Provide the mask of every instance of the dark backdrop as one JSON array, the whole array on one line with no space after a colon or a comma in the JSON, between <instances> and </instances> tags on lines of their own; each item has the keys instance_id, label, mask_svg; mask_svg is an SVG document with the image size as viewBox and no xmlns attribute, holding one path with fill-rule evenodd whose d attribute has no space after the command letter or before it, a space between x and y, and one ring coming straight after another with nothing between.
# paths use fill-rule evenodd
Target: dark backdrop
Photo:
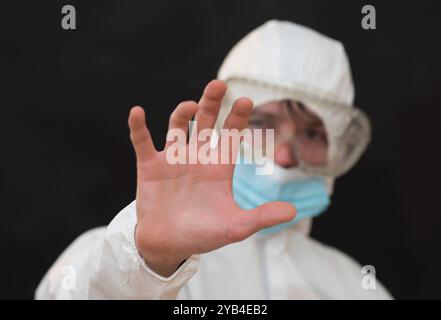
<instances>
[{"instance_id":1,"label":"dark backdrop","mask_svg":"<svg viewBox=\"0 0 441 320\"><path fill-rule=\"evenodd\" d=\"M141 104L148 110L151 130L158 148L163 145L169 114L180 100L197 99L205 83L213 78L226 53L245 34L270 18L285 19L307 25L344 42L351 61L357 91L356 102L371 116L374 140L362 160L351 173L338 180L331 208L314 222L313 237L353 255L360 263L375 265L378 277L396 298L441 298L441 230L439 129L440 117L440 14L435 2L421 1L406 5L400 1L236 1L11 1L0 4L0 139L1 143L0 170L0 298L32 298L34 289L51 263L76 236L90 228L109 223L114 215L135 197L135 166L126 121L130 105ZM377 8L377 30L366 31L361 28L361 7L369 2ZM66 31L61 28L61 7L66 4L76 5L78 30Z\"/></svg>"}]
</instances>

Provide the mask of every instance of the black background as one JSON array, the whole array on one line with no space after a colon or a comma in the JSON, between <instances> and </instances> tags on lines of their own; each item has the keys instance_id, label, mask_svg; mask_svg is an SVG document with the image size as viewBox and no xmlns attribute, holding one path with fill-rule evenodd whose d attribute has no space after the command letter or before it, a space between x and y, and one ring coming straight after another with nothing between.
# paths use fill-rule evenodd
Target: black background
<instances>
[{"instance_id":1,"label":"black background","mask_svg":"<svg viewBox=\"0 0 441 320\"><path fill-rule=\"evenodd\" d=\"M230 48L249 31L271 18L284 19L307 25L343 42L350 58L356 89L356 102L372 118L373 142L360 163L347 175L338 180L331 208L314 222L313 237L347 252L361 263L374 265L379 278L396 298L441 298L441 225L439 129L440 125L441 27L437 2L420 1L408 5L400 1L261 1L64 1L3 1L0 5L0 198L0 298L32 298L34 289L51 263L76 236L90 228L109 223L115 214L132 200L135 194L135 166L126 121L129 108L136 103L145 106L149 115L149 125L158 148L162 147L169 115L178 102L185 99L197 99L205 83L216 76L217 69ZM361 9L364 4L374 4L377 10L377 30L366 31L361 28ZM67 4L74 5L77 11L77 30L66 31L61 28L61 7Z\"/></svg>"}]
</instances>

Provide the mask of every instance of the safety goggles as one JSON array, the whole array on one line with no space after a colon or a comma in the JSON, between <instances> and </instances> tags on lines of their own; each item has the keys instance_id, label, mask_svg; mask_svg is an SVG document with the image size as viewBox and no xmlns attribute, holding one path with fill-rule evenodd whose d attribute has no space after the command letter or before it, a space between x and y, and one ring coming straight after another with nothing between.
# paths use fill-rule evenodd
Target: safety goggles
<instances>
[{"instance_id":1,"label":"safety goggles","mask_svg":"<svg viewBox=\"0 0 441 320\"><path fill-rule=\"evenodd\" d=\"M362 127L366 125L367 118L358 110L351 108L346 116L351 118L346 129L334 142L334 147L331 158L331 148L325 126L321 119L301 102L284 100L277 102L266 103L254 110L249 122L249 129L270 130L274 131L274 141L267 141L264 133L260 145L254 141L253 148L260 154L270 158L274 157L268 149L269 143L273 143L271 150L276 151L281 147L289 148L290 155L293 159L293 166L298 167L307 174L336 177L348 170L348 165L356 160L364 150L360 144L363 137L359 135L365 132Z\"/></svg>"}]
</instances>

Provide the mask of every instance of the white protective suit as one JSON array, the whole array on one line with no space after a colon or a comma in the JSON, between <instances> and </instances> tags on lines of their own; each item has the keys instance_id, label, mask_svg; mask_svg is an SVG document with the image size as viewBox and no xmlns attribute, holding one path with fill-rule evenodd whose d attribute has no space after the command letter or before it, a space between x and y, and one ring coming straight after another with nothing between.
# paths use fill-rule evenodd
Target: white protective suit
<instances>
[{"instance_id":1,"label":"white protective suit","mask_svg":"<svg viewBox=\"0 0 441 320\"><path fill-rule=\"evenodd\" d=\"M91 230L82 235L69 246L45 275L36 292L36 299L276 299L390 299L390 295L377 280L375 289L365 290L362 286L362 267L349 257L338 250L319 243L308 236L312 220L306 219L281 231L264 236L254 235L239 243L231 244L209 253L189 257L172 276L165 278L152 271L138 254L134 239L136 220L136 205L132 202L116 216L108 226ZM229 54L219 72L219 77L230 85L216 126L220 126L232 100L237 95L244 95L260 101L301 96L303 101L322 117L330 139L331 149L337 150L332 139L345 124L345 119L330 112L327 106L335 104L351 107L353 101L354 91L347 57L341 44L312 30L289 22L270 21L255 30L237 44ZM287 88L295 89L296 94L280 94ZM328 178L329 193L331 193L333 180ZM276 91L268 87L268 83L276 86Z\"/></svg>"}]
</instances>

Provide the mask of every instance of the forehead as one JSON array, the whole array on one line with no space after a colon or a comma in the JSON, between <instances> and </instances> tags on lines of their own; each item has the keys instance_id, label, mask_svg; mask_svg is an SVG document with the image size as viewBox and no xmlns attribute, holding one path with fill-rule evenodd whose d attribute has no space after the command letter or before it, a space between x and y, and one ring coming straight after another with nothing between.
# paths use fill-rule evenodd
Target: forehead
<instances>
[{"instance_id":1,"label":"forehead","mask_svg":"<svg viewBox=\"0 0 441 320\"><path fill-rule=\"evenodd\" d=\"M282 102L280 101L272 101L256 106L256 108L252 111L257 113L262 112L267 112L276 114L281 112Z\"/></svg>"}]
</instances>

